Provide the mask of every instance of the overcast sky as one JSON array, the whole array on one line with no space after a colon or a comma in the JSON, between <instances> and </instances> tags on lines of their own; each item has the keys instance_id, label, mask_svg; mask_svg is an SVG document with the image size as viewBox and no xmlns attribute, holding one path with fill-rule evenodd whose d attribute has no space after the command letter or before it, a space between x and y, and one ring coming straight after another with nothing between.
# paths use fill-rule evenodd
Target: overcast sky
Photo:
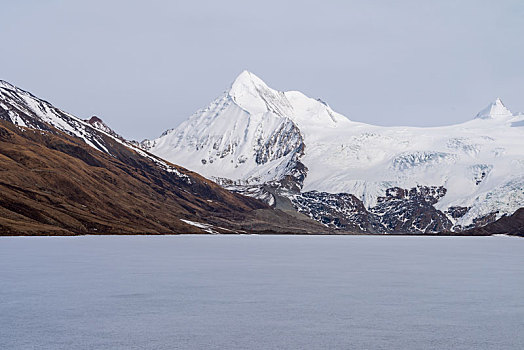
<instances>
[{"instance_id":1,"label":"overcast sky","mask_svg":"<svg viewBox=\"0 0 524 350\"><path fill-rule=\"evenodd\" d=\"M499 95L512 111L524 111L524 0L356 1L143 1L1 0L0 78L19 86L82 118L97 115L123 136L138 140L157 137L166 129L174 127L222 93L243 69L251 71L277 90L299 90L311 97L324 99L335 110L353 120L382 125L435 126L467 121Z\"/></svg>"}]
</instances>

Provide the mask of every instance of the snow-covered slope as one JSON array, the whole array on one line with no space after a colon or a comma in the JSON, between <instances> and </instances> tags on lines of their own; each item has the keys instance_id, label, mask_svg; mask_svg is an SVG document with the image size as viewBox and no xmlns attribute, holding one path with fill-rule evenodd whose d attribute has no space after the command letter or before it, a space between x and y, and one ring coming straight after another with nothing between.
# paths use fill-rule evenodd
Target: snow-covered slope
<instances>
[{"instance_id":1,"label":"snow-covered slope","mask_svg":"<svg viewBox=\"0 0 524 350\"><path fill-rule=\"evenodd\" d=\"M499 98L484 109L473 119L465 123L450 126L425 128L415 127L383 127L354 122L335 112L323 101L310 98L297 91L282 92L273 90L251 72L243 71L229 89L207 107L197 112L175 129L169 130L157 139L145 142L144 147L157 155L214 179L225 185L251 186L250 191L257 193L252 187L278 183L293 175L298 188L305 192L349 193L360 199L369 210L376 206L380 197L386 196L386 190L396 187L408 190L418 187L443 187L446 191L433 206L438 210L445 213L456 229L467 227L491 215L488 221L513 212L524 205L524 115L512 115Z\"/></svg>"},{"instance_id":2,"label":"snow-covered slope","mask_svg":"<svg viewBox=\"0 0 524 350\"><path fill-rule=\"evenodd\" d=\"M163 160L153 155L147 153L132 143L123 139L106 125L101 119L94 117L88 120L83 120L60 109L26 91L15 86L5 81L0 80L0 120L7 120L20 127L25 128L37 129L44 131L52 131L50 127L53 127L71 136L77 137L81 139L90 146L100 151L111 155L111 145L107 145L107 140L120 143L154 162L164 170L175 174L187 182L191 181L189 176L183 174L178 170Z\"/></svg>"},{"instance_id":3,"label":"snow-covered slope","mask_svg":"<svg viewBox=\"0 0 524 350\"><path fill-rule=\"evenodd\" d=\"M51 125L59 130L82 139L89 145L104 152L108 152L107 148L103 145L102 140L97 133L90 132L94 129L89 123L80 119L53 106L49 103L36 97L30 93L12 85L4 81L0 81L0 111L3 113L1 119L8 120L21 127L27 127L35 129L47 130L49 125Z\"/></svg>"}]
</instances>

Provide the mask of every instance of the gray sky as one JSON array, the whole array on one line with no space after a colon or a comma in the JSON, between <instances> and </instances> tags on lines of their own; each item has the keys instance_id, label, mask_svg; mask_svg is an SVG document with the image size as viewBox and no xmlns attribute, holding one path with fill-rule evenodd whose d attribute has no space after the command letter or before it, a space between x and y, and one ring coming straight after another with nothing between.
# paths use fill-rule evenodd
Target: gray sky
<instances>
[{"instance_id":1,"label":"gray sky","mask_svg":"<svg viewBox=\"0 0 524 350\"><path fill-rule=\"evenodd\" d=\"M251 70L271 87L281 90L298 90L329 103L332 108L353 120L382 125L408 125L427 126L451 124L471 119L479 110L499 96L512 111L524 111L524 0L356 1L143 1L1 0L0 78L19 86L82 118L97 115L125 137L139 140L159 136L164 130L175 126L223 92L243 69Z\"/></svg>"}]
</instances>

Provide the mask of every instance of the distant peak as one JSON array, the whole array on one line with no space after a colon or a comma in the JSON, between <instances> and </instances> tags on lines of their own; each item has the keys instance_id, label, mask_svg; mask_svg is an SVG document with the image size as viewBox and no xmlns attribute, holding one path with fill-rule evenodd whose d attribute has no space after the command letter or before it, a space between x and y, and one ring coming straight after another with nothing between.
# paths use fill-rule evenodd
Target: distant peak
<instances>
[{"instance_id":1,"label":"distant peak","mask_svg":"<svg viewBox=\"0 0 524 350\"><path fill-rule=\"evenodd\" d=\"M490 103L487 107L482 110L476 115L475 119L494 119L504 117L509 117L513 116L512 112L505 106L500 98L497 98L494 102Z\"/></svg>"}]
</instances>

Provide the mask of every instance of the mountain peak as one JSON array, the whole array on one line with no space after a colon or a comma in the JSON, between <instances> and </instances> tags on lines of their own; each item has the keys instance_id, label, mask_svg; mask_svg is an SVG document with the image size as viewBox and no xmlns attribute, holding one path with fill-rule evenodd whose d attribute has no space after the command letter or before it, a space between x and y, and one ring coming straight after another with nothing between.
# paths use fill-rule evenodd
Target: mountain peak
<instances>
[{"instance_id":1,"label":"mountain peak","mask_svg":"<svg viewBox=\"0 0 524 350\"><path fill-rule=\"evenodd\" d=\"M96 116L93 116L89 119L84 120L88 122L88 123L93 124L99 123L105 125L105 123L100 118Z\"/></svg>"},{"instance_id":2,"label":"mountain peak","mask_svg":"<svg viewBox=\"0 0 524 350\"><path fill-rule=\"evenodd\" d=\"M494 102L490 103L487 107L482 110L476 115L475 119L494 119L502 117L509 117L513 116L512 112L505 106L500 98L497 98Z\"/></svg>"},{"instance_id":3,"label":"mountain peak","mask_svg":"<svg viewBox=\"0 0 524 350\"><path fill-rule=\"evenodd\" d=\"M244 70L235 80L227 92L228 96L233 100L233 102L249 113L254 114L264 113L270 111L280 116L292 116L292 108L288 101L283 93L270 88L261 79L251 72Z\"/></svg>"},{"instance_id":4,"label":"mountain peak","mask_svg":"<svg viewBox=\"0 0 524 350\"><path fill-rule=\"evenodd\" d=\"M250 91L264 89L269 89L269 87L257 76L253 73L245 70L240 73L232 84L229 91L230 95L234 95L237 93L241 93L246 91Z\"/></svg>"},{"instance_id":5,"label":"mountain peak","mask_svg":"<svg viewBox=\"0 0 524 350\"><path fill-rule=\"evenodd\" d=\"M103 120L96 116L93 116L89 119L84 119L84 121L88 123L95 128L102 131L107 133L115 137L122 139L122 137L112 130Z\"/></svg>"}]
</instances>

